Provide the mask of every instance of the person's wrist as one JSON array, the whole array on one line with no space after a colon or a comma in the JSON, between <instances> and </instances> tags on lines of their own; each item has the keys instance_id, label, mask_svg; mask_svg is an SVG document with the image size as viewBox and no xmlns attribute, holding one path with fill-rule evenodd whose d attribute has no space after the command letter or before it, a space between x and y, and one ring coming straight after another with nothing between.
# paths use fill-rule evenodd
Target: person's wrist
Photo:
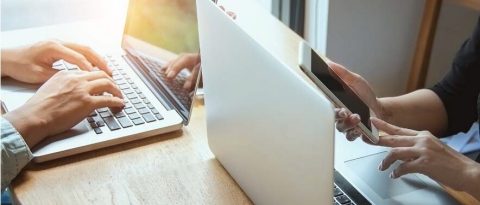
<instances>
[{"instance_id":1,"label":"person's wrist","mask_svg":"<svg viewBox=\"0 0 480 205\"><path fill-rule=\"evenodd\" d=\"M11 69L14 67L16 59L16 53L15 49L2 49L1 54L2 52L1 67L1 75L2 77L6 77L10 76L9 73L11 73Z\"/></svg>"},{"instance_id":2,"label":"person's wrist","mask_svg":"<svg viewBox=\"0 0 480 205\"><path fill-rule=\"evenodd\" d=\"M28 111L21 107L17 109L7 113L3 117L11 123L20 134L29 147L32 148L46 136L48 128L46 128L47 123L46 120L42 119L37 116L33 115Z\"/></svg>"},{"instance_id":3,"label":"person's wrist","mask_svg":"<svg viewBox=\"0 0 480 205\"><path fill-rule=\"evenodd\" d=\"M1 70L1 76L4 77L11 77L12 72L18 72L18 68L24 66L23 64L25 64L24 61L23 57L26 51L25 48L14 48L10 49L2 49Z\"/></svg>"},{"instance_id":4,"label":"person's wrist","mask_svg":"<svg viewBox=\"0 0 480 205\"><path fill-rule=\"evenodd\" d=\"M480 164L475 162L472 159L472 162L469 162L466 169L464 176L466 176L465 180L465 190L461 191L465 191L470 194L478 200L480 200L480 189L479 191L478 186L480 183Z\"/></svg>"},{"instance_id":5,"label":"person's wrist","mask_svg":"<svg viewBox=\"0 0 480 205\"><path fill-rule=\"evenodd\" d=\"M390 122L391 116L392 115L388 108L388 99L386 98L376 98L377 104L376 106L377 118L381 119L387 122Z\"/></svg>"}]
</instances>

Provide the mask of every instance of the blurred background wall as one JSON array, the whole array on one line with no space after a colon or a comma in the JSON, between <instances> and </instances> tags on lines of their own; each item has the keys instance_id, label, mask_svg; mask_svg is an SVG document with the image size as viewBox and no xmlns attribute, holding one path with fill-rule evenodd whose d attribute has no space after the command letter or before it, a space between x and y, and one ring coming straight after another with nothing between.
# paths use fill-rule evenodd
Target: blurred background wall
<instances>
[{"instance_id":1,"label":"blurred background wall","mask_svg":"<svg viewBox=\"0 0 480 205\"><path fill-rule=\"evenodd\" d=\"M372 85L379 96L390 96L404 93L414 51L425 1L420 0L305 0L305 37L319 52L344 65L365 77ZM2 31L92 19L113 16L123 22L125 8L118 5L125 5L127 0L1 0L1 27ZM427 80L427 86L431 86L440 79L449 69L454 55L464 40L468 37L476 23L480 13L449 1L444 1L441 12L436 32ZM295 0L256 0L264 7L266 12L271 12L275 10L280 2L291 1Z\"/></svg>"}]
</instances>

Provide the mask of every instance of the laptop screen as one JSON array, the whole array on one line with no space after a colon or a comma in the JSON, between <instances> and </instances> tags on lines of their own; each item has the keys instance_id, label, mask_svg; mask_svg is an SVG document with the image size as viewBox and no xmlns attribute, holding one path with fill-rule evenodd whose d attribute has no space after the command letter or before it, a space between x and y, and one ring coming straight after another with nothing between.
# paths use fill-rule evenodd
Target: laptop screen
<instances>
[{"instance_id":1,"label":"laptop screen","mask_svg":"<svg viewBox=\"0 0 480 205\"><path fill-rule=\"evenodd\" d=\"M196 0L130 0L128 9L127 20L124 32L124 38L121 46L128 51L130 55L136 56L129 59L136 62L138 74L143 76L147 84L160 101L164 104L167 109L175 109L181 115L184 120L184 124L188 123L191 111L196 86L198 78L198 72L192 72L194 65L182 70L175 79L167 78L163 70L165 63L174 59L180 54L186 54L197 55L199 59L199 44L198 25L196 11ZM187 82L192 79L193 84Z\"/></svg>"},{"instance_id":2,"label":"laptop screen","mask_svg":"<svg viewBox=\"0 0 480 205\"><path fill-rule=\"evenodd\" d=\"M129 7L127 27L125 33L136 38L162 48L178 54L183 53L194 53L199 51L198 29L196 11L195 0L131 0Z\"/></svg>"}]
</instances>

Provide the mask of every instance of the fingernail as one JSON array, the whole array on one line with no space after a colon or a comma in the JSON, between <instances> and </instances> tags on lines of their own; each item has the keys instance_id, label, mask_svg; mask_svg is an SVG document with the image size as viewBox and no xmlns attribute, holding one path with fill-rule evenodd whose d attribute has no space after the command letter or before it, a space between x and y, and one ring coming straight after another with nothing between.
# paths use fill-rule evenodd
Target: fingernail
<instances>
[{"instance_id":1,"label":"fingernail","mask_svg":"<svg viewBox=\"0 0 480 205\"><path fill-rule=\"evenodd\" d=\"M395 175L394 172L391 172L389 176L391 179L395 179Z\"/></svg>"},{"instance_id":2,"label":"fingernail","mask_svg":"<svg viewBox=\"0 0 480 205\"><path fill-rule=\"evenodd\" d=\"M347 117L347 115L345 111L344 110L340 110L342 111L339 111L339 116L343 118Z\"/></svg>"},{"instance_id":3,"label":"fingernail","mask_svg":"<svg viewBox=\"0 0 480 205\"><path fill-rule=\"evenodd\" d=\"M383 164L382 166L383 162L381 162L378 166L378 170L382 171L383 169Z\"/></svg>"},{"instance_id":4,"label":"fingernail","mask_svg":"<svg viewBox=\"0 0 480 205\"><path fill-rule=\"evenodd\" d=\"M360 116L356 114L354 116L353 114L353 119L358 120L360 120Z\"/></svg>"},{"instance_id":5,"label":"fingernail","mask_svg":"<svg viewBox=\"0 0 480 205\"><path fill-rule=\"evenodd\" d=\"M173 72L168 72L167 75L168 78L172 78L173 76Z\"/></svg>"},{"instance_id":6,"label":"fingernail","mask_svg":"<svg viewBox=\"0 0 480 205\"><path fill-rule=\"evenodd\" d=\"M354 135L347 135L347 140L352 141L354 141L356 138L356 136Z\"/></svg>"}]
</instances>

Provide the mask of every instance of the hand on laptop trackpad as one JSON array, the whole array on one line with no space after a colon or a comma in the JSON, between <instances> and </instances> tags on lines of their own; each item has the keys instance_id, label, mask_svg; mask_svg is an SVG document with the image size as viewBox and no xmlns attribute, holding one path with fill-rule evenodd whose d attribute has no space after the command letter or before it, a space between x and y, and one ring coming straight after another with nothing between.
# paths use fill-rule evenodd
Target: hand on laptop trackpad
<instances>
[{"instance_id":1,"label":"hand on laptop trackpad","mask_svg":"<svg viewBox=\"0 0 480 205\"><path fill-rule=\"evenodd\" d=\"M381 197L385 199L392 198L392 197L427 187L427 186L420 178L413 174L408 174L396 179L391 179L389 176L392 171L400 164L400 162L396 162L388 169L384 171L379 171L378 166L380 163L389 152L382 152L357 159L351 160L345 162L346 166L350 168L354 172L358 175L359 178Z\"/></svg>"}]
</instances>

